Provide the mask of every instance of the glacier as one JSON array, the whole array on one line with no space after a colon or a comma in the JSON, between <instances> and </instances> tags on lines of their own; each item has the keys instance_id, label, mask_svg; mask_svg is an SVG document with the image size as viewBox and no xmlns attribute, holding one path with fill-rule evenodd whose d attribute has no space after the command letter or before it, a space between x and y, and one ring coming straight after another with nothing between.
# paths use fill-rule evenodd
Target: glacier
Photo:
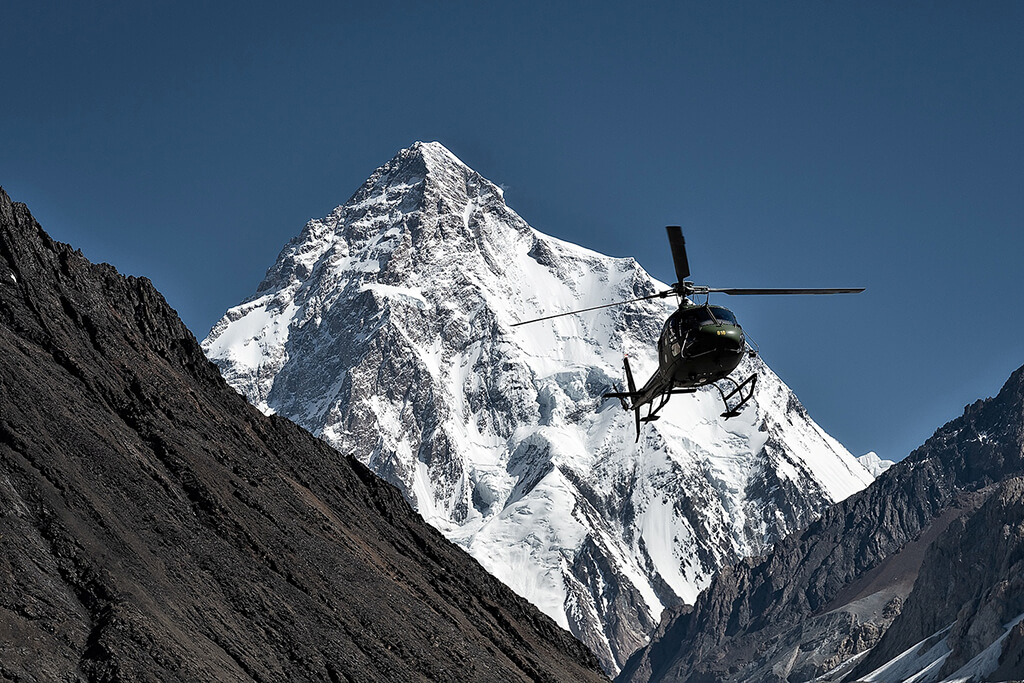
<instances>
[{"instance_id":1,"label":"glacier","mask_svg":"<svg viewBox=\"0 0 1024 683\"><path fill-rule=\"evenodd\" d=\"M344 453L351 453L400 490L420 514L492 573L589 646L612 676L654 630L665 606L691 603L718 569L745 556L762 554L776 539L809 523L828 505L864 488L874 475L812 420L791 390L757 357L745 358L736 375L759 374L754 398L740 416L724 422L716 389L674 398L634 444L633 415L602 394L622 384L622 357L627 353L639 383L655 370L659 329L676 304L659 298L511 328L518 321L652 294L666 288L631 258L612 258L540 233L506 205L502 189L468 167L438 142L416 143L379 168L350 199L323 218L312 220L284 248L253 296L227 311L201 345L230 384L261 410L291 419Z\"/></svg>"}]
</instances>

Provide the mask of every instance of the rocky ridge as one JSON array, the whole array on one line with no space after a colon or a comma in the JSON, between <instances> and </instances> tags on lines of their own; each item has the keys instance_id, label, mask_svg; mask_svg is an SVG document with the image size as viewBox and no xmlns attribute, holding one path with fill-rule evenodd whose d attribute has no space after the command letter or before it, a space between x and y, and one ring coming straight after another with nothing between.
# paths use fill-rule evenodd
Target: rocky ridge
<instances>
[{"instance_id":1,"label":"rocky ridge","mask_svg":"<svg viewBox=\"0 0 1024 683\"><path fill-rule=\"evenodd\" d=\"M978 492L983 501L979 508L954 520L940 537L929 547L913 589L902 610L878 642L847 678L868 681L902 680L915 676L922 683L937 681L1015 681L1024 678L1024 492L1024 479L1017 477Z\"/></svg>"},{"instance_id":2,"label":"rocky ridge","mask_svg":"<svg viewBox=\"0 0 1024 683\"><path fill-rule=\"evenodd\" d=\"M263 416L226 384L189 332L147 279L120 276L111 266L90 264L79 252L49 239L22 204L15 204L0 190L0 627L0 679L15 681L154 681L603 680L595 659L581 644L491 576L415 514L397 491L349 456L336 452L284 418Z\"/></svg>"}]
</instances>

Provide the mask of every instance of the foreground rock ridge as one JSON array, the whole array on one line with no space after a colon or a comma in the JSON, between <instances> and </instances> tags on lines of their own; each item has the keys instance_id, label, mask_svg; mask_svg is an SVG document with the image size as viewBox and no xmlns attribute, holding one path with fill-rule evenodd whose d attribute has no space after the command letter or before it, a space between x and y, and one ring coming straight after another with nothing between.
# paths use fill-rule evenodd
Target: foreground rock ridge
<instances>
[{"instance_id":1,"label":"foreground rock ridge","mask_svg":"<svg viewBox=\"0 0 1024 683\"><path fill-rule=\"evenodd\" d=\"M1008 681L1024 679L1024 460L1024 370L1016 370L996 397L969 405L962 416L939 429L923 446L881 475L872 486L827 510L817 522L777 544L765 559L747 560L721 572L691 608L668 610L650 645L636 653L620 673L619 681L860 681L934 683L941 681Z\"/></svg>"},{"instance_id":2,"label":"foreground rock ridge","mask_svg":"<svg viewBox=\"0 0 1024 683\"><path fill-rule=\"evenodd\" d=\"M665 288L631 259L613 258L543 235L506 205L501 190L437 143L416 143L376 170L348 201L323 218L311 221L283 250L252 298L229 310L202 344L230 383L262 410L292 419L343 452L350 452L402 491L423 517L479 560L489 570L585 642L612 674L652 633L664 607L691 602L719 568L747 555L762 553L773 541L811 522L822 509L869 484L872 474L812 421L791 391L758 359L747 359L737 373L759 373L755 399L740 417L724 423L716 390L673 398L659 422L646 426L635 444L632 415L601 395L622 383L622 355L627 352L640 382L654 370L658 334L675 301L653 300L514 328L517 321L648 295Z\"/></svg>"},{"instance_id":3,"label":"foreground rock ridge","mask_svg":"<svg viewBox=\"0 0 1024 683\"><path fill-rule=\"evenodd\" d=\"M579 642L491 576L417 516L392 486L283 418L263 416L226 384L195 340L147 279L123 276L48 238L23 205L0 192L0 677L12 681L157 681L604 680L595 659Z\"/></svg>"}]
</instances>

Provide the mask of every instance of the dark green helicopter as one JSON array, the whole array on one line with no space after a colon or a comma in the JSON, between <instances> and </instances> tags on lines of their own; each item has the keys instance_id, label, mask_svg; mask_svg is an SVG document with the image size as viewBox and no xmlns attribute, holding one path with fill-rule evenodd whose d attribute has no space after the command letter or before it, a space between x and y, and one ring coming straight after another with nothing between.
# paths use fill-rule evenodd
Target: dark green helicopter
<instances>
[{"instance_id":1,"label":"dark green helicopter","mask_svg":"<svg viewBox=\"0 0 1024 683\"><path fill-rule=\"evenodd\" d=\"M618 398L625 409L634 411L638 441L640 434L640 423L659 420L659 413L672 395L693 393L705 385L712 384L719 390L725 409L721 416L726 419L737 416L753 395L757 375L752 375L739 383L728 375L737 368L745 353L756 355L755 351L747 347L743 331L734 314L726 307L711 305L707 300L712 292L730 295L774 295L860 293L865 288L787 289L715 288L694 284L686 280L690 273L683 235L680 226L667 226L667 231L676 273L677 281L670 289L643 297L544 317L518 323L514 326L635 302L674 295L679 298L679 308L666 320L658 342L658 369L640 389L636 389L628 358L623 359L628 390L605 393L604 398ZM705 295L705 303L700 305L689 298L698 295ZM641 417L641 407L648 406L647 416Z\"/></svg>"}]
</instances>

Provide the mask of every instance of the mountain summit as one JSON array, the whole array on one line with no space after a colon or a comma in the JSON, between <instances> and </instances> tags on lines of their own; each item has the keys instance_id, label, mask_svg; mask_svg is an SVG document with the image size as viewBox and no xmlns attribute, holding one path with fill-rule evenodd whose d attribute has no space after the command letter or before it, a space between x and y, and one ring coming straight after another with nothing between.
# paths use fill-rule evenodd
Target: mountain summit
<instances>
[{"instance_id":1,"label":"mountain summit","mask_svg":"<svg viewBox=\"0 0 1024 683\"><path fill-rule=\"evenodd\" d=\"M612 674L647 639L665 607L691 602L721 566L765 548L871 481L871 473L813 422L791 391L758 358L746 359L738 372L760 374L754 399L741 416L724 423L715 389L675 399L634 445L632 415L601 395L621 382L622 354L627 352L640 381L656 367L655 349L660 327L675 306L666 300L650 300L513 328L521 320L648 295L665 288L631 259L611 258L539 233L505 204L502 191L436 143L417 143L375 171L351 199L322 219L313 220L285 247L252 298L229 310L202 344L232 386L265 412L287 416L397 486L428 522L471 553L483 566L590 646Z\"/></svg>"}]
</instances>

